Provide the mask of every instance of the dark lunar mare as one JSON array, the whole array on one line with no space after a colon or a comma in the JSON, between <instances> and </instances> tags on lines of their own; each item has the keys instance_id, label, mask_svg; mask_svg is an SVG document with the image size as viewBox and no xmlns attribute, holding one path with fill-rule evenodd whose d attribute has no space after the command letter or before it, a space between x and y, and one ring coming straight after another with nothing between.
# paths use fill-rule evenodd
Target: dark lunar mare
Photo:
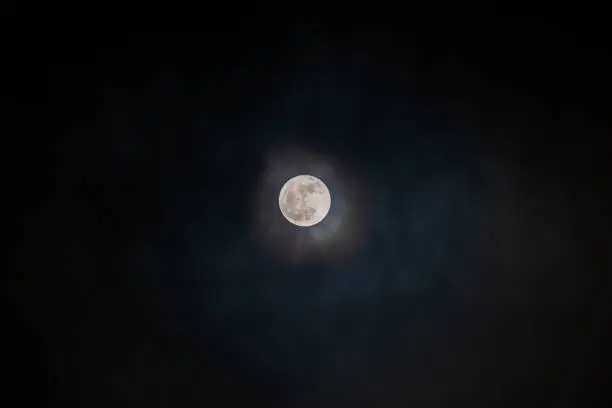
<instances>
[{"instance_id":1,"label":"dark lunar mare","mask_svg":"<svg viewBox=\"0 0 612 408\"><path fill-rule=\"evenodd\" d=\"M313 193L315 190L315 183L308 183L310 184L300 185L298 189L302 200L298 200L294 191L287 191L285 203L286 205L284 209L285 213L292 219L298 222L306 220L311 220L314 216L316 212L316 208L306 205L306 197L308 193Z\"/></svg>"}]
</instances>

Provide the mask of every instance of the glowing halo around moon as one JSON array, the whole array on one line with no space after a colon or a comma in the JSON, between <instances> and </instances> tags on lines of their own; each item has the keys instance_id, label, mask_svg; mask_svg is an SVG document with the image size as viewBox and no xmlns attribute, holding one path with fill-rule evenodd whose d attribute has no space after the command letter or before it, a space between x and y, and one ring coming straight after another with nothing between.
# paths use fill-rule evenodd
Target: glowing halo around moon
<instances>
[{"instance_id":1,"label":"glowing halo around moon","mask_svg":"<svg viewBox=\"0 0 612 408\"><path fill-rule=\"evenodd\" d=\"M249 198L252 214L250 226L251 236L259 243L266 254L279 260L296 264L333 262L357 251L365 244L370 234L370 222L373 218L370 203L375 195L373 187L365 184L365 178L354 166L350 166L339 157L329 154L318 154L301 148L291 147L268 150L262 170ZM310 181L319 180L325 188L324 193L315 200L305 200L305 204L314 207L316 211L310 210L312 217L309 221L300 218L298 207L287 206L283 201L290 198L284 194L299 188L305 176Z\"/></svg>"},{"instance_id":2,"label":"glowing halo around moon","mask_svg":"<svg viewBox=\"0 0 612 408\"><path fill-rule=\"evenodd\" d=\"M311 227L321 222L328 214L331 207L331 195L329 190L323 181L316 177L309 175L298 175L288 180L283 186L280 191L278 200L281 213L288 221L295 225L302 227Z\"/></svg>"}]
</instances>

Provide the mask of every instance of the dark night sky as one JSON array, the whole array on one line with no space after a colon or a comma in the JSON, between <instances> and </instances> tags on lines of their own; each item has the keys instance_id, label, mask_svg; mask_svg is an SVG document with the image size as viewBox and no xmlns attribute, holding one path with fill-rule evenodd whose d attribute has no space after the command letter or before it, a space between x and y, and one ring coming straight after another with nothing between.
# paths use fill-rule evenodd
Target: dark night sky
<instances>
[{"instance_id":1,"label":"dark night sky","mask_svg":"<svg viewBox=\"0 0 612 408\"><path fill-rule=\"evenodd\" d=\"M3 307L3 368L14 381L5 397L52 407L181 407L257 405L275 407L442 407L593 406L607 399L602 372L610 370L606 348L607 286L610 261L610 78L609 50L603 47L602 32L576 32L540 23L517 30L495 23L486 28L438 31L432 26L405 31L345 31L299 26L268 34L237 32L54 36L14 46L3 98L15 138L8 143L9 187L20 223L14 271L4 284L8 307ZM337 200L335 215L311 232L291 228L279 218L274 180L308 171L323 171Z\"/></svg>"}]
</instances>

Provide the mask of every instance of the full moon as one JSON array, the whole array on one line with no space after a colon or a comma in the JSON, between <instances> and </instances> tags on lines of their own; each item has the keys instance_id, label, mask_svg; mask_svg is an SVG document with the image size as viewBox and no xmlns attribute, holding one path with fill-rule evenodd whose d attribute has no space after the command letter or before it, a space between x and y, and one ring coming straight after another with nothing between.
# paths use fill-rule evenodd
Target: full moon
<instances>
[{"instance_id":1,"label":"full moon","mask_svg":"<svg viewBox=\"0 0 612 408\"><path fill-rule=\"evenodd\" d=\"M279 207L284 217L293 224L302 227L308 227L313 226L321 222L327 215L331 207L331 195L326 185L319 179L310 175L298 175L288 180L281 189L279 196Z\"/></svg>"}]
</instances>

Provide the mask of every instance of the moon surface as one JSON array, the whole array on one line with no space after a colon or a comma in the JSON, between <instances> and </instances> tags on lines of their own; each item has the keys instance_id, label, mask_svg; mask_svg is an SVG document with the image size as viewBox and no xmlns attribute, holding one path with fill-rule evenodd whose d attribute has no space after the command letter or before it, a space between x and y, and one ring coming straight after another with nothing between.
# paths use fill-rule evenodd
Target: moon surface
<instances>
[{"instance_id":1,"label":"moon surface","mask_svg":"<svg viewBox=\"0 0 612 408\"><path fill-rule=\"evenodd\" d=\"M292 224L302 227L308 227L313 226L321 222L327 215L331 207L331 195L325 183L316 177L309 175L298 175L288 180L283 186L280 191L279 198L279 207L284 217Z\"/></svg>"}]
</instances>

